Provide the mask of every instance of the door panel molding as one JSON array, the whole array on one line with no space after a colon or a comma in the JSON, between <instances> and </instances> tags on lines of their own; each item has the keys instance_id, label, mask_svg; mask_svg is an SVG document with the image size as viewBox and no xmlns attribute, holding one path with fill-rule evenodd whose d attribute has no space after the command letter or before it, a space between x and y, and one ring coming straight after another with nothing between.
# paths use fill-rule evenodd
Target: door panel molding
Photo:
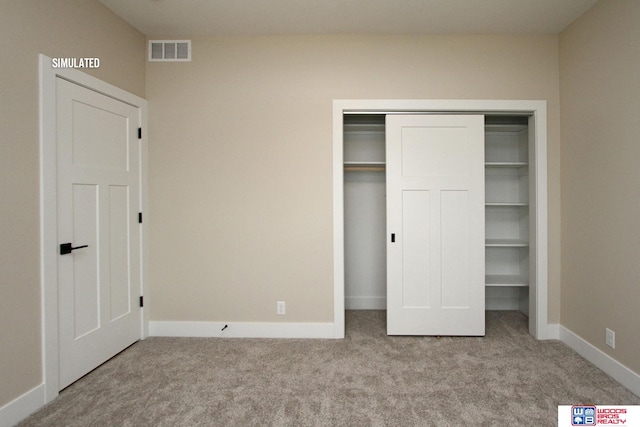
<instances>
[{"instance_id":1,"label":"door panel molding","mask_svg":"<svg viewBox=\"0 0 640 427\"><path fill-rule=\"evenodd\" d=\"M57 171L56 86L56 79L60 78L138 108L138 121L143 128L147 128L147 100L75 69L52 68L52 59L44 55L39 55L40 133L40 227L41 231L40 252L42 317L42 362L45 403L51 402L59 393L58 296L58 272L57 199L56 176ZM147 132L143 132L140 141L140 164L139 201L143 212L148 212L147 189L148 150ZM148 294L146 280L148 276L147 264L148 250L148 225L144 222L140 228L140 288L141 295ZM148 310L142 309L140 332L140 338L148 337ZM148 308L149 300L148 295L145 302Z\"/></svg>"}]
</instances>

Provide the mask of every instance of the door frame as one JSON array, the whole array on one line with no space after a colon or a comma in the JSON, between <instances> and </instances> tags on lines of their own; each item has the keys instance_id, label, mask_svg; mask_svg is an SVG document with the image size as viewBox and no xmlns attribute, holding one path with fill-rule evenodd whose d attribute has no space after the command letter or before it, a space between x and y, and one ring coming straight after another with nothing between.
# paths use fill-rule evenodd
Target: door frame
<instances>
[{"instance_id":1,"label":"door frame","mask_svg":"<svg viewBox=\"0 0 640 427\"><path fill-rule=\"evenodd\" d=\"M535 258L535 270L530 272L531 280L529 286L529 333L539 340L550 339L548 320L548 233L547 186L547 106L545 100L446 100L336 99L333 103L333 227L334 299L334 338L345 338L344 223L343 118L345 114L397 114L401 113L414 114L508 114L529 116L529 134L533 137L534 177L534 194L529 196L534 200L532 211L535 224L535 237L530 248L530 254Z\"/></svg>"},{"instance_id":2,"label":"door frame","mask_svg":"<svg viewBox=\"0 0 640 427\"><path fill-rule=\"evenodd\" d=\"M42 370L45 404L54 399L59 394L58 281L57 190L57 180L56 79L61 78L138 108L140 125L143 129L140 150L140 204L142 212L148 212L148 182L147 173L148 169L147 100L75 69L52 67L52 58L39 54L39 66L40 182L40 250L41 290ZM143 221L140 228L140 295L148 295L147 279L148 275L148 221ZM148 337L148 311L143 308L141 314L140 339ZM145 297L145 308L149 306L148 297Z\"/></svg>"}]
</instances>

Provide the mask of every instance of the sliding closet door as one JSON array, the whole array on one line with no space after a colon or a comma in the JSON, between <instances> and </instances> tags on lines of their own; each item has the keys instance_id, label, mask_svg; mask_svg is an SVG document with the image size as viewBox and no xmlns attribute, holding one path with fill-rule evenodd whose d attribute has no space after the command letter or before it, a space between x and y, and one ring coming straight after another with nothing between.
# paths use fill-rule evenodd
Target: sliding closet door
<instances>
[{"instance_id":1,"label":"sliding closet door","mask_svg":"<svg viewBox=\"0 0 640 427\"><path fill-rule=\"evenodd\" d=\"M484 268L485 264L484 247L484 116L402 115L388 115L386 123L387 202L387 330L389 335L484 335Z\"/></svg>"}]
</instances>

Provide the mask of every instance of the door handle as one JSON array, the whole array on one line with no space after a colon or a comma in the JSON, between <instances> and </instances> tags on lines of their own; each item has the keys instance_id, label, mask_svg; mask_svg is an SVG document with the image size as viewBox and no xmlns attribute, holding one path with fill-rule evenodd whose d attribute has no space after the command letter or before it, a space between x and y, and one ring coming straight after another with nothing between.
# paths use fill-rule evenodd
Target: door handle
<instances>
[{"instance_id":1,"label":"door handle","mask_svg":"<svg viewBox=\"0 0 640 427\"><path fill-rule=\"evenodd\" d=\"M72 243L62 243L64 244L60 244L60 255L70 254L74 250L88 247L88 245L84 245L75 247L72 247Z\"/></svg>"}]
</instances>

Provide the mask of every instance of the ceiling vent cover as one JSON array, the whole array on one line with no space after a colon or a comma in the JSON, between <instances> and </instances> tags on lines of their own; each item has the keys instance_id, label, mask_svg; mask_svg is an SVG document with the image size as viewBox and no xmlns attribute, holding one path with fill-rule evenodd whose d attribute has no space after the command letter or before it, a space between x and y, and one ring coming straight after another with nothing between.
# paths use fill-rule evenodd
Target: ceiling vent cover
<instances>
[{"instance_id":1,"label":"ceiling vent cover","mask_svg":"<svg viewBox=\"0 0 640 427\"><path fill-rule=\"evenodd\" d=\"M148 60L152 62L187 62L191 61L191 40L149 40L149 44L148 48L149 54Z\"/></svg>"}]
</instances>

